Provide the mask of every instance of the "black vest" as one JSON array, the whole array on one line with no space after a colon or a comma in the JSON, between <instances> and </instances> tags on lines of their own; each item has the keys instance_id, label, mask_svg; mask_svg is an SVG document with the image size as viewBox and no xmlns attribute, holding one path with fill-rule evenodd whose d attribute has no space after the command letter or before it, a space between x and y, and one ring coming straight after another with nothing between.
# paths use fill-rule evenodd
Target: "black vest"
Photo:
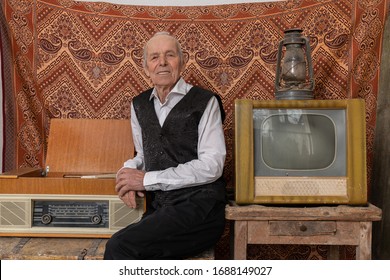
<instances>
[{"instance_id":1,"label":"black vest","mask_svg":"<svg viewBox=\"0 0 390 280\"><path fill-rule=\"evenodd\" d=\"M175 106L168 115L162 127L160 125L154 107L154 101L150 97L152 89L145 91L133 99L134 109L141 127L146 171L162 170L171 167L176 167L179 163L184 163L197 158L198 134L198 125L209 100L214 95L213 93L194 86Z\"/></svg>"},{"instance_id":2,"label":"black vest","mask_svg":"<svg viewBox=\"0 0 390 280\"><path fill-rule=\"evenodd\" d=\"M172 109L168 115L162 127L160 125L154 107L154 101L150 97L152 89L144 92L133 99L133 104L142 132L142 136L145 165L145 171L163 170L170 167L176 167L179 163L184 163L197 158L198 134L198 125L210 98L215 95L219 103L222 118L224 118L224 113L221 100L218 96L211 92L194 86ZM226 203L225 187L226 183L222 176L212 183L195 187L183 188L170 191L155 191L147 193L147 213L152 213L156 208L172 205L191 197L192 200L197 199L202 201L206 198L212 198L221 202Z\"/></svg>"}]
</instances>

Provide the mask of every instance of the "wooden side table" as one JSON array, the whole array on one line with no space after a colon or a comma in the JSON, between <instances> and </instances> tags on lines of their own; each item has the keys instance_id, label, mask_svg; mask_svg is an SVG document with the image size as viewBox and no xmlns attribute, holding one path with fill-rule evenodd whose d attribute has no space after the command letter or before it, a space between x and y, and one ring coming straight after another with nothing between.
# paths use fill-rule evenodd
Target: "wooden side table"
<instances>
[{"instance_id":1,"label":"wooden side table","mask_svg":"<svg viewBox=\"0 0 390 280\"><path fill-rule=\"evenodd\" d=\"M247 255L247 244L296 244L319 245L330 245L328 259L338 259L338 245L349 245L356 246L356 259L371 259L372 222L381 220L382 210L371 204L363 207L342 205L337 206L281 207L257 205L239 206L232 203L226 207L226 219L232 221L232 229L233 233L231 243L232 255L233 259L246 259Z\"/></svg>"}]
</instances>

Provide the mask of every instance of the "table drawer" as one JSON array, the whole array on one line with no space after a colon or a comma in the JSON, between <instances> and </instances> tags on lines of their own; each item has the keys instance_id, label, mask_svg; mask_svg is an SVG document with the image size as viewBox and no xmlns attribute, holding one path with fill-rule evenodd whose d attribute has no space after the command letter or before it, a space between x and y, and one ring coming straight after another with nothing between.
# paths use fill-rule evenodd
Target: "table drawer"
<instances>
[{"instance_id":1,"label":"table drawer","mask_svg":"<svg viewBox=\"0 0 390 280\"><path fill-rule=\"evenodd\" d=\"M269 221L269 236L302 236L325 235L334 235L337 230L337 226L336 222L332 221Z\"/></svg>"}]
</instances>

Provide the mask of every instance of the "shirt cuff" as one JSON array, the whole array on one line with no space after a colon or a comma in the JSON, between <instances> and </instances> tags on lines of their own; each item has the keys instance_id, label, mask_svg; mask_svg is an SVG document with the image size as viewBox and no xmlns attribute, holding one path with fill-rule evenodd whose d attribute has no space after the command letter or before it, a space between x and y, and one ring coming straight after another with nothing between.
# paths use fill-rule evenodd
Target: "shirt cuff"
<instances>
[{"instance_id":1,"label":"shirt cuff","mask_svg":"<svg viewBox=\"0 0 390 280\"><path fill-rule=\"evenodd\" d=\"M161 187L159 183L157 183L157 176L158 172L154 171L148 171L150 172L146 172L144 178L143 183L146 191L152 191L161 190Z\"/></svg>"}]
</instances>

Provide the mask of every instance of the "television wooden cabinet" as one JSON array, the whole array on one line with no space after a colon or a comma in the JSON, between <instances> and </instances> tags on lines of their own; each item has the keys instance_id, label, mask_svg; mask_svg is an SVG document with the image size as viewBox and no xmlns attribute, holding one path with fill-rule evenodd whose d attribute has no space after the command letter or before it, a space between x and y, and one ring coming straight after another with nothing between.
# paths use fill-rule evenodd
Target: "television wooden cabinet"
<instances>
[{"instance_id":1,"label":"television wooden cabinet","mask_svg":"<svg viewBox=\"0 0 390 280\"><path fill-rule=\"evenodd\" d=\"M109 237L118 230L139 220L144 212L143 199L139 199L139 207L135 209L128 208L118 197L115 191L115 174L125 161L134 155L134 151L129 120L77 119L51 119L47 155L44 168L23 168L6 173L0 174L0 236L89 237Z\"/></svg>"},{"instance_id":2,"label":"television wooden cabinet","mask_svg":"<svg viewBox=\"0 0 390 280\"><path fill-rule=\"evenodd\" d=\"M356 259L371 259L371 250L372 222L381 220L382 210L371 204L364 206L351 206L345 205L333 206L287 207L255 205L239 206L233 202L226 207L226 219L231 221L232 228L231 235L231 248L232 252L231 257L234 259L246 259L247 255L247 244L297 244L320 245L330 245L330 249L328 255L328 259L339 259L338 245L349 245L356 246Z\"/></svg>"}]
</instances>

